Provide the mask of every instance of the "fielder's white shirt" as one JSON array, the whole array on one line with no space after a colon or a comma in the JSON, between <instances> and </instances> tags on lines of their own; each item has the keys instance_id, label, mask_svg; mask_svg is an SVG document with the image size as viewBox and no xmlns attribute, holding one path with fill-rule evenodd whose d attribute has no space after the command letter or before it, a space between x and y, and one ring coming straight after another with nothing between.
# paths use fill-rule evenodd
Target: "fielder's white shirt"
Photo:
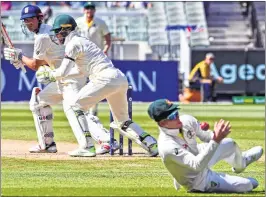
<instances>
[{"instance_id":1,"label":"fielder's white shirt","mask_svg":"<svg viewBox=\"0 0 266 197\"><path fill-rule=\"evenodd\" d=\"M208 170L208 164L216 150L219 144L212 140L213 134L212 132L206 131L201 130L199 122L192 116L188 115L182 115L179 117L183 125L182 131L183 135L178 134L179 130L168 129L159 127L160 133L158 143L159 154L165 166L178 183L184 187L188 190L196 189L197 190L201 190L206 184L206 177ZM203 142L209 142L205 149L199 152L197 147L196 136L200 138Z\"/></svg>"},{"instance_id":2,"label":"fielder's white shirt","mask_svg":"<svg viewBox=\"0 0 266 197\"><path fill-rule=\"evenodd\" d=\"M98 76L101 71L107 68L114 68L114 67L111 61L103 52L103 51L92 42L86 38L79 35L76 31L73 31L66 37L65 42L66 47L65 50L65 57L59 69L56 69L54 77L57 79L67 78L71 78L80 74L90 78L91 81Z\"/></svg>"},{"instance_id":3,"label":"fielder's white shirt","mask_svg":"<svg viewBox=\"0 0 266 197\"><path fill-rule=\"evenodd\" d=\"M49 36L51 32L49 31L53 28L49 25L45 24L41 24L39 31L35 36L33 58L41 60L45 60L51 68L58 68L60 65L64 56L65 46L63 45L58 45L53 42Z\"/></svg>"},{"instance_id":4,"label":"fielder's white shirt","mask_svg":"<svg viewBox=\"0 0 266 197\"><path fill-rule=\"evenodd\" d=\"M77 18L76 21L78 28L78 32L79 32L81 36L83 36L87 38L93 42L102 50L104 49L105 40L104 36L110 33L106 24L103 20L99 18L94 16L92 25L89 28L86 20L86 16L84 14L84 16Z\"/></svg>"}]
</instances>

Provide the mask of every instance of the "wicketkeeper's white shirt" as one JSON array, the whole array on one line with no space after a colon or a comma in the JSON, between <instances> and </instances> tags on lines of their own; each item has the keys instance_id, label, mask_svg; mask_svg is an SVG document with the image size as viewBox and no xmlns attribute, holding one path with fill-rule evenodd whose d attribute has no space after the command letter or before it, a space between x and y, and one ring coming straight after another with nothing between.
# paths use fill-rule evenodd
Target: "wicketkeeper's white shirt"
<instances>
[{"instance_id":1,"label":"wicketkeeper's white shirt","mask_svg":"<svg viewBox=\"0 0 266 197\"><path fill-rule=\"evenodd\" d=\"M78 28L78 32L83 36L87 38L93 42L102 50L104 49L105 41L105 40L104 36L110 33L108 28L106 24L103 20L99 18L94 16L92 25L89 27L86 20L86 16L85 15L83 16L76 19L76 20Z\"/></svg>"},{"instance_id":2,"label":"wicketkeeper's white shirt","mask_svg":"<svg viewBox=\"0 0 266 197\"><path fill-rule=\"evenodd\" d=\"M179 117L183 125L182 134L184 135L178 134L178 130L173 130L159 127L160 133L158 143L159 154L165 166L178 183L184 187L188 190L199 190L203 191L206 184L206 177L209 170L207 166L209 162L214 154L219 144L212 140L213 132L207 131L201 131L199 122L195 118L189 115L182 115ZM205 149L199 152L197 147L196 136L200 138L203 142L209 142Z\"/></svg>"},{"instance_id":3,"label":"wicketkeeper's white shirt","mask_svg":"<svg viewBox=\"0 0 266 197\"><path fill-rule=\"evenodd\" d=\"M66 78L72 78L81 74L86 77L89 77L90 81L94 79L101 75L101 71L102 71L108 68L113 68L115 69L111 61L95 43L84 37L80 36L77 31L73 31L65 38L65 57L61 64L60 68L56 70L55 75L56 79ZM109 75L105 77L111 78L114 76Z\"/></svg>"}]
</instances>

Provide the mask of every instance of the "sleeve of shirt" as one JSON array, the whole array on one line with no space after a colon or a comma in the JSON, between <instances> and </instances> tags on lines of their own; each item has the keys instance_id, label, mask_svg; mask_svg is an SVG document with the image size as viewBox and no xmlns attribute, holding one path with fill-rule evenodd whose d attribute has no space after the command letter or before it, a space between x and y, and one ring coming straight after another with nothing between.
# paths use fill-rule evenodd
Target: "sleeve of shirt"
<instances>
[{"instance_id":1,"label":"sleeve of shirt","mask_svg":"<svg viewBox=\"0 0 266 197\"><path fill-rule=\"evenodd\" d=\"M110 33L109 29L108 28L108 27L104 21L103 22L101 25L102 33L103 37L104 36Z\"/></svg>"},{"instance_id":2,"label":"sleeve of shirt","mask_svg":"<svg viewBox=\"0 0 266 197\"><path fill-rule=\"evenodd\" d=\"M167 155L167 158L172 160L174 162L185 167L194 171L200 172L201 171L208 166L208 164L215 152L218 147L218 143L214 142L216 141L211 140L207 145L204 150L197 155L196 156L191 153L188 151L182 148L176 148L172 150L172 152Z\"/></svg>"},{"instance_id":3,"label":"sleeve of shirt","mask_svg":"<svg viewBox=\"0 0 266 197\"><path fill-rule=\"evenodd\" d=\"M68 43L65 49L65 57L68 57L74 60L75 61L78 56L79 56L80 52L78 45L74 44L72 43L74 42L69 42L71 43Z\"/></svg>"},{"instance_id":4,"label":"sleeve of shirt","mask_svg":"<svg viewBox=\"0 0 266 197\"><path fill-rule=\"evenodd\" d=\"M65 52L65 56L59 68L55 69L53 73L53 75L56 79L57 80L64 78L64 79L74 77L80 75L81 73L75 62L79 54L80 53L77 45L72 45L74 44L70 43L66 46Z\"/></svg>"},{"instance_id":5,"label":"sleeve of shirt","mask_svg":"<svg viewBox=\"0 0 266 197\"><path fill-rule=\"evenodd\" d=\"M201 141L209 143L208 142L213 139L213 131L209 130L205 131L200 128L200 124L197 120L197 124L196 128L197 127L196 129L195 127L196 135Z\"/></svg>"},{"instance_id":6,"label":"sleeve of shirt","mask_svg":"<svg viewBox=\"0 0 266 197\"><path fill-rule=\"evenodd\" d=\"M189 79L190 81L195 80L200 77L200 63L198 63L191 71L189 75Z\"/></svg>"},{"instance_id":7,"label":"sleeve of shirt","mask_svg":"<svg viewBox=\"0 0 266 197\"><path fill-rule=\"evenodd\" d=\"M44 60L46 56L46 51L49 47L51 41L49 36L37 36L34 43L34 47L33 58L40 60Z\"/></svg>"}]
</instances>

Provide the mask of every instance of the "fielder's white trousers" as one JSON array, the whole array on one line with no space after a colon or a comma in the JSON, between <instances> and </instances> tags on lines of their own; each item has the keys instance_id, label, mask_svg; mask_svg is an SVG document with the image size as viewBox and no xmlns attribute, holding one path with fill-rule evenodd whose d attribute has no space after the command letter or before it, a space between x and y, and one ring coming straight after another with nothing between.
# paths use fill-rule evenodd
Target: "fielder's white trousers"
<instances>
[{"instance_id":1,"label":"fielder's white trousers","mask_svg":"<svg viewBox=\"0 0 266 197\"><path fill-rule=\"evenodd\" d=\"M250 180L246 178L243 178L238 176L234 176L222 173L218 173L211 170L209 170L207 174L205 188L201 188L206 192L247 192L252 190L253 186ZM242 154L237 144L230 138L225 138L220 144L212 158L209 163L208 166L210 168L218 162L218 161L223 160L230 164L233 167L245 167L243 163ZM206 145L206 144L200 144L199 143L198 148L200 152Z\"/></svg>"}]
</instances>

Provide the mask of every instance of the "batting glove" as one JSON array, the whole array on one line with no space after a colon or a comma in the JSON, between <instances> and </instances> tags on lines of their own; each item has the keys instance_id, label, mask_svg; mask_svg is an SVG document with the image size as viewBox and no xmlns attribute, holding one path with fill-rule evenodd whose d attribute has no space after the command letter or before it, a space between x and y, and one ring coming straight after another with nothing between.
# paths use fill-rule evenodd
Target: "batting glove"
<instances>
[{"instance_id":1,"label":"batting glove","mask_svg":"<svg viewBox=\"0 0 266 197\"><path fill-rule=\"evenodd\" d=\"M20 61L14 61L10 60L10 62L13 66L14 65L15 68L18 69L19 69L25 65Z\"/></svg>"},{"instance_id":2,"label":"batting glove","mask_svg":"<svg viewBox=\"0 0 266 197\"><path fill-rule=\"evenodd\" d=\"M209 128L210 127L208 123L207 122L203 122L201 123L200 124L200 128L205 131L207 131Z\"/></svg>"},{"instance_id":3,"label":"batting glove","mask_svg":"<svg viewBox=\"0 0 266 197\"><path fill-rule=\"evenodd\" d=\"M21 49L13 48L4 48L4 56L6 60L9 60L13 62L21 61L22 59L22 51Z\"/></svg>"},{"instance_id":4,"label":"batting glove","mask_svg":"<svg viewBox=\"0 0 266 197\"><path fill-rule=\"evenodd\" d=\"M38 82L43 84L47 84L51 82L55 82L56 80L54 76L53 77L53 72L51 68L48 66L40 66L40 67L36 73L36 77Z\"/></svg>"}]
</instances>

